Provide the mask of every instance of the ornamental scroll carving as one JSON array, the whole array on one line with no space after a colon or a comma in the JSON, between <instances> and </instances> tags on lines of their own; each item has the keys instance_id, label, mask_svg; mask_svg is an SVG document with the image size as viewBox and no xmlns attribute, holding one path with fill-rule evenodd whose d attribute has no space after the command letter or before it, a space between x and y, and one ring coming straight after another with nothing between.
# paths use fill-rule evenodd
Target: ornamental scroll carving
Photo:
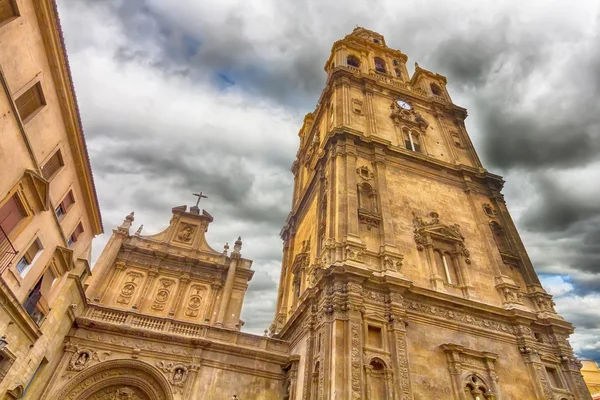
<instances>
[{"instance_id":1,"label":"ornamental scroll carving","mask_svg":"<svg viewBox=\"0 0 600 400\"><path fill-rule=\"evenodd\" d=\"M517 334L513 326L500 322L492 320L471 315L463 312L426 304L412 300L404 302L407 309L416 311L422 313L431 315L442 318L448 321L453 321L467 324L481 328L512 334Z\"/></svg>"},{"instance_id":2,"label":"ornamental scroll carving","mask_svg":"<svg viewBox=\"0 0 600 400\"><path fill-rule=\"evenodd\" d=\"M133 272L129 272L126 276L121 290L117 299L117 303L127 305L130 303L133 296L137 290L141 281L143 277L143 273Z\"/></svg>"},{"instance_id":3,"label":"ornamental scroll carving","mask_svg":"<svg viewBox=\"0 0 600 400\"><path fill-rule=\"evenodd\" d=\"M188 301L186 310L185 315L189 317L197 317L201 308L206 289L203 285L193 285L190 290L189 300Z\"/></svg>"},{"instance_id":4,"label":"ornamental scroll carving","mask_svg":"<svg viewBox=\"0 0 600 400\"><path fill-rule=\"evenodd\" d=\"M146 400L149 398L136 388L125 386L120 387L112 387L106 388L96 393L86 400Z\"/></svg>"},{"instance_id":5,"label":"ornamental scroll carving","mask_svg":"<svg viewBox=\"0 0 600 400\"><path fill-rule=\"evenodd\" d=\"M357 400L361 399L361 355L360 332L360 328L358 323L352 323L351 328L351 368L352 390L352 399Z\"/></svg>"},{"instance_id":6,"label":"ornamental scroll carving","mask_svg":"<svg viewBox=\"0 0 600 400\"><path fill-rule=\"evenodd\" d=\"M383 261L383 270L389 270L391 271L400 272L401 268L403 264L403 260L404 256L400 255L396 257L388 256L384 256Z\"/></svg>"},{"instance_id":7,"label":"ornamental scroll carving","mask_svg":"<svg viewBox=\"0 0 600 400\"><path fill-rule=\"evenodd\" d=\"M160 311L164 310L166 304L169 299L173 285L175 284L175 281L168 279L163 278L159 280L158 289L156 293L155 298L153 304L151 308L154 310Z\"/></svg>"}]
</instances>

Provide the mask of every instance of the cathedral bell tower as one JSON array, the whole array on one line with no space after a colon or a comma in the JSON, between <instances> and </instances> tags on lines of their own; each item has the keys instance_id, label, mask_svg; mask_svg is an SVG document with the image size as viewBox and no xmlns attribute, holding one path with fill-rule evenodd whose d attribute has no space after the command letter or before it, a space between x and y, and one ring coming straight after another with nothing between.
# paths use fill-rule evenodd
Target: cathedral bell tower
<instances>
[{"instance_id":1,"label":"cathedral bell tower","mask_svg":"<svg viewBox=\"0 0 600 400\"><path fill-rule=\"evenodd\" d=\"M295 182L292 209L280 235L285 243L276 313L270 335L291 342L291 354L299 359L295 380L289 385L287 399L474 400L495 399L589 399L568 339L574 328L554 312L552 299L541 286L501 194L503 179L483 168L465 128L466 109L454 105L446 87L446 78L417 66L411 78L406 67L407 55L387 47L384 37L377 33L360 27L334 44L325 67L327 82L315 110L307 115L299 132L300 144L292 170Z\"/></svg>"}]
</instances>

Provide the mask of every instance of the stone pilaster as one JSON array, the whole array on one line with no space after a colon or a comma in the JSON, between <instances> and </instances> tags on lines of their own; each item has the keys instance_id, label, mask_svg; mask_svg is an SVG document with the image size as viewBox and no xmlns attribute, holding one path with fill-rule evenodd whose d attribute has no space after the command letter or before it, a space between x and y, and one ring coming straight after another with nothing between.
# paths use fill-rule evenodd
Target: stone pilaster
<instances>
[{"instance_id":1,"label":"stone pilaster","mask_svg":"<svg viewBox=\"0 0 600 400\"><path fill-rule=\"evenodd\" d=\"M143 287L141 293L138 298L139 298L139 303L137 306L138 310L143 311L145 306L147 305L149 300L147 296L149 290L153 285L156 278L159 272L157 268L150 268L147 275L147 278Z\"/></svg>"},{"instance_id":2,"label":"stone pilaster","mask_svg":"<svg viewBox=\"0 0 600 400\"><path fill-rule=\"evenodd\" d=\"M180 311L182 307L182 303L184 295L188 287L191 280L189 274L183 273L179 280L179 286L176 299L168 315L177 317L180 315Z\"/></svg>"}]
</instances>

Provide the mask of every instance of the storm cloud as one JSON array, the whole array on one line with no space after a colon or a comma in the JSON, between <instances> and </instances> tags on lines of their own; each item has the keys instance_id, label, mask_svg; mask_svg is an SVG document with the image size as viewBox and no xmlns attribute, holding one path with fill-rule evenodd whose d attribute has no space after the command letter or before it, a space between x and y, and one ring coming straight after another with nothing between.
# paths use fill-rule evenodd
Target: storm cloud
<instances>
[{"instance_id":1,"label":"storm cloud","mask_svg":"<svg viewBox=\"0 0 600 400\"><path fill-rule=\"evenodd\" d=\"M400 49L423 67L446 76L453 102L469 109L468 130L486 168L506 177L505 197L541 280L555 297L559 312L578 327L572 341L579 355L600 360L600 306L600 140L600 21L596 2L563 2L425 1L415 3L359 0L331 1L216 2L141 0L58 1L61 17L107 233L133 209L146 232L154 233L166 227L172 206L193 202L192 192L201 190L210 196L202 204L215 218L208 231L208 241L216 249L242 235L244 256L254 259L255 278L251 283L242 315L246 330L259 333L270 324L274 312L282 246L278 234L291 204L292 176L289 170L297 149L297 133L305 113L312 111L326 80L323 68L333 42L350 33L356 24L383 33L389 47ZM95 242L96 257L107 239L106 234Z\"/></svg>"}]
</instances>

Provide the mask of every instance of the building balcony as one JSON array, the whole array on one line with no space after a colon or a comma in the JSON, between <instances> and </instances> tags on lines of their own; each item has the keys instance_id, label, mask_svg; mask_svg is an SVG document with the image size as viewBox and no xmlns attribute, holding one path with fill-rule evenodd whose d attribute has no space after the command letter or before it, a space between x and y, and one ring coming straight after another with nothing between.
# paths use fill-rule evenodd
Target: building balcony
<instances>
[{"instance_id":1,"label":"building balcony","mask_svg":"<svg viewBox=\"0 0 600 400\"><path fill-rule=\"evenodd\" d=\"M7 235L2 227L0 225L0 275L5 271L18 253Z\"/></svg>"}]
</instances>

